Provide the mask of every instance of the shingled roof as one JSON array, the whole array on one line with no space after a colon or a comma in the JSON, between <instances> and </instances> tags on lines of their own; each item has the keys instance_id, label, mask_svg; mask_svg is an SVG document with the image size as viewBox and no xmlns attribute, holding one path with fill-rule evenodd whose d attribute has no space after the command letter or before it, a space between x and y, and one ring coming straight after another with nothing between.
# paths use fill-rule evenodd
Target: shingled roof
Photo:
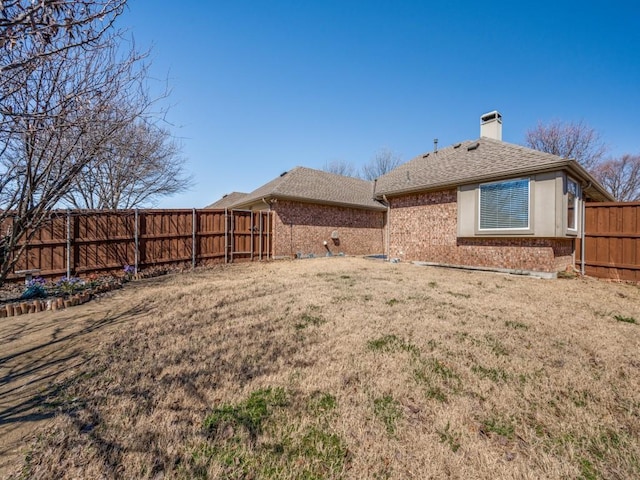
<instances>
[{"instance_id":1,"label":"shingled roof","mask_svg":"<svg viewBox=\"0 0 640 480\"><path fill-rule=\"evenodd\" d=\"M385 207L373 199L373 182L303 167L295 167L250 193L239 201L233 204L233 208L245 207L257 202L274 198L306 202L376 210L385 210Z\"/></svg>"},{"instance_id":2,"label":"shingled roof","mask_svg":"<svg viewBox=\"0 0 640 480\"><path fill-rule=\"evenodd\" d=\"M566 170L588 184L587 194L594 199L611 201L612 197L588 172L575 161L502 141L483 137L477 140L461 142L438 151L420 155L377 179L375 190L376 199L386 195L391 196L429 190L435 190L486 181L490 181L556 170Z\"/></svg>"},{"instance_id":3,"label":"shingled roof","mask_svg":"<svg viewBox=\"0 0 640 480\"><path fill-rule=\"evenodd\" d=\"M225 195L217 201L205 207L207 209L219 209L228 208L237 203L249 194L241 192L232 192Z\"/></svg>"}]
</instances>

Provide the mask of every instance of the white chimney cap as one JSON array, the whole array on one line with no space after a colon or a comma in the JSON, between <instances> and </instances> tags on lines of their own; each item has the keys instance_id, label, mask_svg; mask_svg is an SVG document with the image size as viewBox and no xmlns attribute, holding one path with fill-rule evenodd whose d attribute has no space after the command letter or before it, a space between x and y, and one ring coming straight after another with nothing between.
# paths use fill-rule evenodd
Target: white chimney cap
<instances>
[{"instance_id":1,"label":"white chimney cap","mask_svg":"<svg viewBox=\"0 0 640 480\"><path fill-rule=\"evenodd\" d=\"M480 136L497 140L502 141L502 115L496 110L481 115L481 125Z\"/></svg>"}]
</instances>

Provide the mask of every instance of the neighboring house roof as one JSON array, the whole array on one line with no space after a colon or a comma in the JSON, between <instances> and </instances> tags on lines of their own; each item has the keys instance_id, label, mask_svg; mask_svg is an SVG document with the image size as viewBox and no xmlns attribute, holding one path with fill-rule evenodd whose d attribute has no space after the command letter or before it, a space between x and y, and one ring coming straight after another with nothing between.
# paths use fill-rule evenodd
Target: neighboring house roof
<instances>
[{"instance_id":1,"label":"neighboring house roof","mask_svg":"<svg viewBox=\"0 0 640 480\"><path fill-rule=\"evenodd\" d=\"M258 202L275 198L313 203L343 206L355 208L379 210L385 210L385 207L373 199L373 182L303 167L296 167L250 193L239 201L232 204L233 208L245 207Z\"/></svg>"},{"instance_id":2,"label":"neighboring house roof","mask_svg":"<svg viewBox=\"0 0 640 480\"><path fill-rule=\"evenodd\" d=\"M611 201L612 197L588 172L575 161L502 141L483 137L474 141L465 141L415 158L377 179L375 189L375 197L380 198L384 195L392 196L428 190L434 190L487 181L557 170L567 170L585 183L584 191L593 199Z\"/></svg>"},{"instance_id":3,"label":"neighboring house roof","mask_svg":"<svg viewBox=\"0 0 640 480\"><path fill-rule=\"evenodd\" d=\"M205 207L205 209L218 209L229 208L234 204L241 200L249 194L241 192L231 192L233 193L226 194L219 200Z\"/></svg>"}]
</instances>

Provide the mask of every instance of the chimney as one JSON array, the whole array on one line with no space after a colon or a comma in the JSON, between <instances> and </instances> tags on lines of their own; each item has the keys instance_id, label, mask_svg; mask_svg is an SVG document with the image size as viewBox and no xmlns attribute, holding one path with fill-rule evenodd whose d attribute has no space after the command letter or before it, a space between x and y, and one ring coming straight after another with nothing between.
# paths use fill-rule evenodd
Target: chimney
<instances>
[{"instance_id":1,"label":"chimney","mask_svg":"<svg viewBox=\"0 0 640 480\"><path fill-rule=\"evenodd\" d=\"M497 111L492 111L481 116L481 123L480 136L497 140L502 141L502 118L501 114Z\"/></svg>"}]
</instances>

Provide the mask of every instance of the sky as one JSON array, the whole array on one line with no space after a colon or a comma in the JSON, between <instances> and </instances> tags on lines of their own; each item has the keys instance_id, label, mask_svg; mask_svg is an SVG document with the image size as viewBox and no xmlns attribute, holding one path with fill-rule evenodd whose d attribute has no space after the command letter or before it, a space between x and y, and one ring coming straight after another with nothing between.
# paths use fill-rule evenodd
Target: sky
<instances>
[{"instance_id":1,"label":"sky","mask_svg":"<svg viewBox=\"0 0 640 480\"><path fill-rule=\"evenodd\" d=\"M438 138L439 148L479 137L480 115L497 109L503 116L503 140L522 145L527 129L552 121L583 122L599 132L613 156L640 152L640 3L635 0L506 2L494 1L271 0L267 1L232 0L210 1L129 0L128 10L118 21L139 49L151 48L151 91L158 94L167 84L172 92L159 105L168 108L165 125L181 143L186 172L194 177L194 186L187 192L162 199L154 206L161 208L201 208L234 191L249 192L298 165L320 169L332 161L348 162L358 167L370 161L380 149L390 149L405 161L433 149L433 139Z\"/></svg>"}]
</instances>

